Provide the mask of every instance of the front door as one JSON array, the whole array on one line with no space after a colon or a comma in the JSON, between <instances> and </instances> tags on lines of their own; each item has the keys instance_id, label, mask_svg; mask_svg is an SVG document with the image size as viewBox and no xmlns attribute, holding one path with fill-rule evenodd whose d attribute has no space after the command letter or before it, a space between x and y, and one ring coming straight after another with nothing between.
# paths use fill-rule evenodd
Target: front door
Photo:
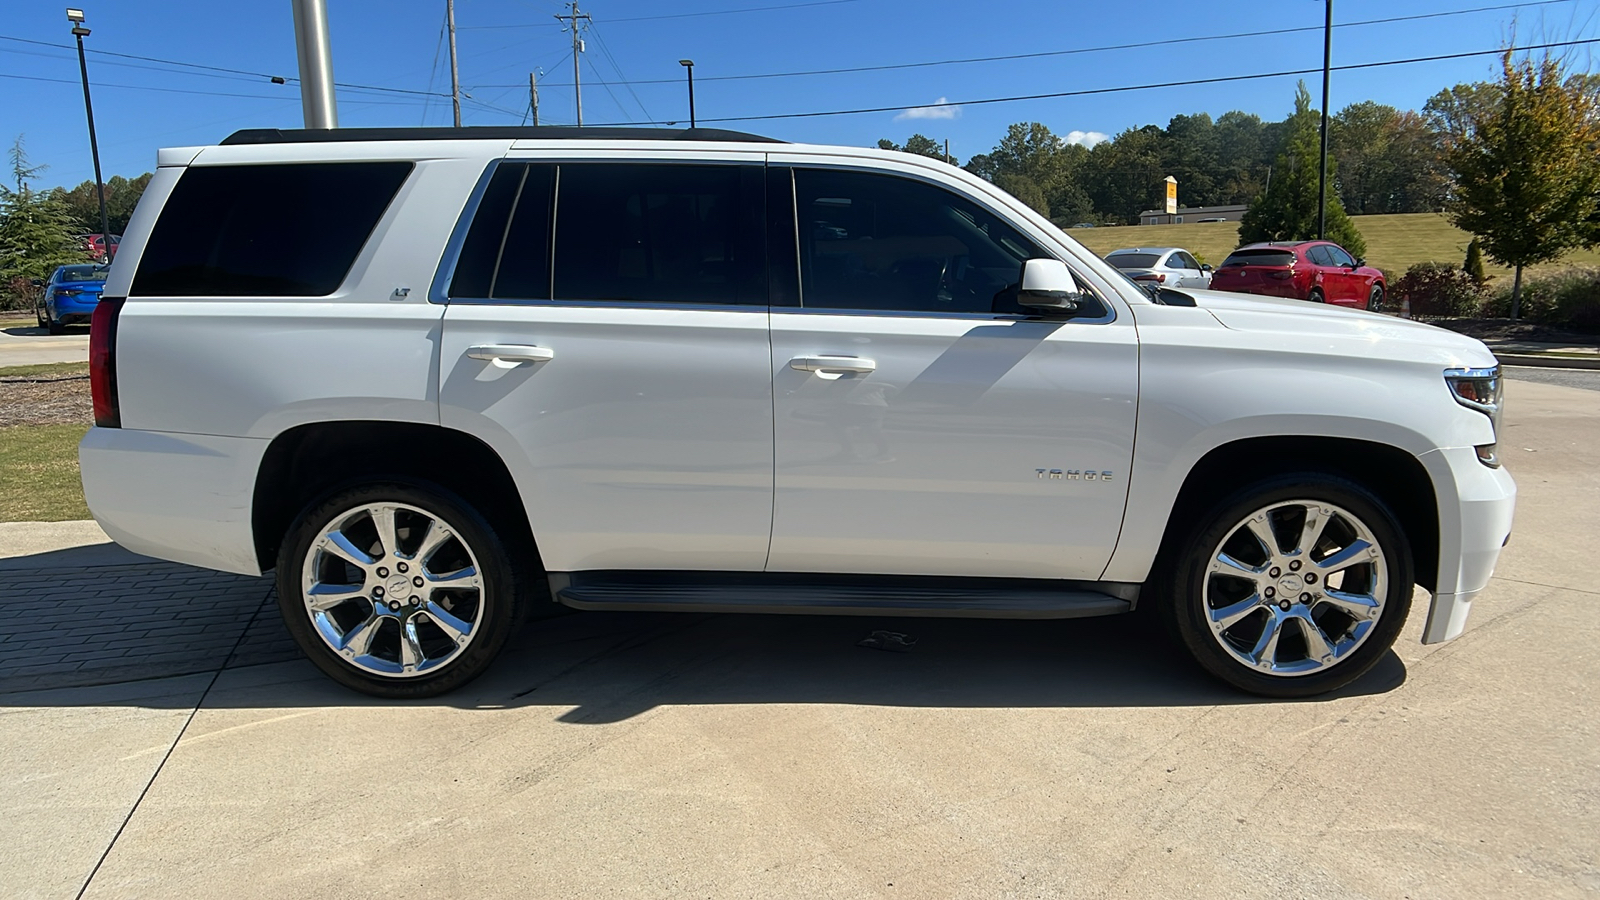
<instances>
[{"instance_id":1,"label":"front door","mask_svg":"<svg viewBox=\"0 0 1600 900\"><path fill-rule=\"evenodd\" d=\"M989 208L944 186L903 175L795 167L792 192L798 240L798 298L771 314L775 436L775 505L769 571L995 576L1095 579L1114 549L1125 501L1136 409L1137 347L1134 327L1092 300L1075 320L1025 316L1013 293L1023 259L1046 256L1038 244ZM781 239L774 241L774 272L781 268Z\"/></svg>"},{"instance_id":2,"label":"front door","mask_svg":"<svg viewBox=\"0 0 1600 900\"><path fill-rule=\"evenodd\" d=\"M771 522L772 468L771 372L761 211L762 169L757 155L747 165L612 161L579 164L503 161L487 186L449 282L441 348L440 411L442 424L480 437L501 453L518 482L546 569L710 569L760 571L765 563Z\"/></svg>"}]
</instances>

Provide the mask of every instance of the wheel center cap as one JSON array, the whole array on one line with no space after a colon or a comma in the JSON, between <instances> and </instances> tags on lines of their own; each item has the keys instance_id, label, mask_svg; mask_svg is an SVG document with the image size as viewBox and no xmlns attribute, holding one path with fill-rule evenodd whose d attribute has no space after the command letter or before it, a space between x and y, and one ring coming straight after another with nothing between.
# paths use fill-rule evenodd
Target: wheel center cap
<instances>
[{"instance_id":1,"label":"wheel center cap","mask_svg":"<svg viewBox=\"0 0 1600 900\"><path fill-rule=\"evenodd\" d=\"M1282 593L1288 595L1299 595L1304 589L1305 583L1303 577L1298 574L1286 574L1277 581L1278 590Z\"/></svg>"},{"instance_id":2,"label":"wheel center cap","mask_svg":"<svg viewBox=\"0 0 1600 900\"><path fill-rule=\"evenodd\" d=\"M396 577L390 579L385 585L385 591L389 597L397 599L403 598L409 594L411 586L409 580L404 577Z\"/></svg>"}]
</instances>

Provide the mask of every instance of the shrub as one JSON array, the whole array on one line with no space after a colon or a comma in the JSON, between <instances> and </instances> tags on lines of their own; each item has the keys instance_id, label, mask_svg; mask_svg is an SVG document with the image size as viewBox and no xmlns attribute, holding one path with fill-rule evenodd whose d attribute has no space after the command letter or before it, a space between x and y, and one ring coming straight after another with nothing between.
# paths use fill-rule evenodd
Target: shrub
<instances>
[{"instance_id":1,"label":"shrub","mask_svg":"<svg viewBox=\"0 0 1600 900\"><path fill-rule=\"evenodd\" d=\"M1525 278L1519 311L1523 319L1543 324L1600 333L1600 267L1573 267L1533 278ZM1511 288L1509 282L1499 285L1484 305L1484 314L1493 317L1509 317Z\"/></svg>"},{"instance_id":2,"label":"shrub","mask_svg":"<svg viewBox=\"0 0 1600 900\"><path fill-rule=\"evenodd\" d=\"M1481 287L1487 284L1488 280L1480 244L1474 237L1469 243L1463 268L1466 274L1472 279L1474 283Z\"/></svg>"},{"instance_id":3,"label":"shrub","mask_svg":"<svg viewBox=\"0 0 1600 900\"><path fill-rule=\"evenodd\" d=\"M1444 317L1478 316L1484 300L1484 293L1461 268L1449 263L1437 262L1425 262L1413 265L1399 281L1391 284L1389 292L1394 305L1408 298L1413 316Z\"/></svg>"}]
</instances>

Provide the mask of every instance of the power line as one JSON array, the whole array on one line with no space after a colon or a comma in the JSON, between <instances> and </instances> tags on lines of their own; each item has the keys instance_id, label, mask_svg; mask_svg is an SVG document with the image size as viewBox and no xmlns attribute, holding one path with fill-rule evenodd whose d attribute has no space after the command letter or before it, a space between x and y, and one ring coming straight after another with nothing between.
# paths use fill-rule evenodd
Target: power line
<instances>
[{"instance_id":1,"label":"power line","mask_svg":"<svg viewBox=\"0 0 1600 900\"><path fill-rule=\"evenodd\" d=\"M1176 87L1239 82L1320 73L1322 68L1313 68L1124 86L948 102L938 105L952 107L975 106L1034 100L1053 99ZM1441 61L1563 47L1600 44L1600 38L1592 38L1497 49L1333 66L1331 71L1344 71ZM926 103L918 104L791 113L719 117L700 120L707 122L728 122L761 121L904 111L928 107ZM629 124L663 125L672 123L661 121Z\"/></svg>"},{"instance_id":2,"label":"power line","mask_svg":"<svg viewBox=\"0 0 1600 900\"><path fill-rule=\"evenodd\" d=\"M860 0L815 0L815 2L808 2L769 6L736 9L622 18L607 20L612 23L621 23L738 14L834 5L858 2ZM510 29L559 27L543 23L473 26L464 26L460 30Z\"/></svg>"},{"instance_id":3,"label":"power line","mask_svg":"<svg viewBox=\"0 0 1600 900\"><path fill-rule=\"evenodd\" d=\"M299 78L291 76L280 76L244 70L95 49L87 49L86 52L99 55L157 63L205 71L245 76L270 81L280 78L286 83L297 83ZM435 96L449 96L432 92L390 87L336 82L334 86L350 89L421 96L431 94ZM0 40L9 41L66 50L74 50L74 46L11 36L0 35ZM200 74L200 72L186 73L173 72L172 74Z\"/></svg>"},{"instance_id":4,"label":"power line","mask_svg":"<svg viewBox=\"0 0 1600 900\"><path fill-rule=\"evenodd\" d=\"M1045 58L1206 42L1323 31L1325 26L1320 25L1184 37L1062 50L980 57L959 58L906 63L736 75L700 76L699 81L738 81L899 70L942 66ZM1471 14L1576 2L1576 0L1528 0L1523 2L1459 10L1339 23L1333 25L1336 29L1424 20ZM653 79L629 82L633 84L676 84L678 79ZM552 83L552 87L572 86ZM480 87L504 87L497 84Z\"/></svg>"},{"instance_id":5,"label":"power line","mask_svg":"<svg viewBox=\"0 0 1600 900\"><path fill-rule=\"evenodd\" d=\"M651 115L633 88L631 84L626 81L626 77L609 48L603 37L591 21L589 30L596 40L606 58L619 77L624 80L620 82L627 90L644 115L645 119L650 119Z\"/></svg>"},{"instance_id":6,"label":"power line","mask_svg":"<svg viewBox=\"0 0 1600 900\"><path fill-rule=\"evenodd\" d=\"M281 96L210 91L125 84L116 82L96 83L95 89L132 90L206 96L271 100L281 101L289 98ZM0 73L0 78L75 85L81 84L78 80L74 80L4 73ZM410 105L413 101L373 101L368 102L389 105Z\"/></svg>"}]
</instances>

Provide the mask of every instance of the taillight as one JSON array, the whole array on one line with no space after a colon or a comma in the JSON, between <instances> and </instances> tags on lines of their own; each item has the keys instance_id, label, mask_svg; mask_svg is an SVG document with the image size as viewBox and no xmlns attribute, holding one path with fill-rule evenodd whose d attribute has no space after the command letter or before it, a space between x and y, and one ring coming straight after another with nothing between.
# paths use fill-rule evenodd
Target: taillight
<instances>
[{"instance_id":1,"label":"taillight","mask_svg":"<svg viewBox=\"0 0 1600 900\"><path fill-rule=\"evenodd\" d=\"M1269 277L1280 280L1287 280L1293 277L1294 271L1292 267L1272 270L1267 273Z\"/></svg>"},{"instance_id":2,"label":"taillight","mask_svg":"<svg viewBox=\"0 0 1600 900\"><path fill-rule=\"evenodd\" d=\"M116 334L119 315L125 298L102 298L92 313L89 352L90 380L95 426L107 428L120 428L120 408L118 398L115 359Z\"/></svg>"},{"instance_id":3,"label":"taillight","mask_svg":"<svg viewBox=\"0 0 1600 900\"><path fill-rule=\"evenodd\" d=\"M1162 273L1147 273L1133 276L1133 280L1137 282L1148 282L1165 283L1166 275Z\"/></svg>"}]
</instances>

